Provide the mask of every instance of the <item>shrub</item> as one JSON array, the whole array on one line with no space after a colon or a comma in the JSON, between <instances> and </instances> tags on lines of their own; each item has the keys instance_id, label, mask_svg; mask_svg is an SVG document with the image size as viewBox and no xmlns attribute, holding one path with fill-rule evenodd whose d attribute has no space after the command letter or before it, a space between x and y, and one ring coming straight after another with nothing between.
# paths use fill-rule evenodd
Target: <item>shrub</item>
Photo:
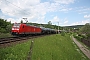
<instances>
[{"instance_id":1,"label":"shrub","mask_svg":"<svg viewBox=\"0 0 90 60\"><path fill-rule=\"evenodd\" d=\"M6 30L4 28L0 28L0 32L2 33L6 33Z\"/></svg>"},{"instance_id":2,"label":"shrub","mask_svg":"<svg viewBox=\"0 0 90 60\"><path fill-rule=\"evenodd\" d=\"M81 41L84 37L83 35L73 35L75 38Z\"/></svg>"},{"instance_id":3,"label":"shrub","mask_svg":"<svg viewBox=\"0 0 90 60\"><path fill-rule=\"evenodd\" d=\"M65 32L61 32L61 36L65 36Z\"/></svg>"}]
</instances>

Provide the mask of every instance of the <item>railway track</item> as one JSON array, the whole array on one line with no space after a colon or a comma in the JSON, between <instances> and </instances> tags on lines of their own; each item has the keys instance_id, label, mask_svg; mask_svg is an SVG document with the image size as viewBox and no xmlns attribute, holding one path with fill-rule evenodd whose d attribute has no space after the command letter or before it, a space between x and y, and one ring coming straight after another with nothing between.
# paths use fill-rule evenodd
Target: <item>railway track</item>
<instances>
[{"instance_id":1,"label":"railway track","mask_svg":"<svg viewBox=\"0 0 90 60\"><path fill-rule=\"evenodd\" d=\"M0 38L0 44L5 44L14 42L24 40L28 39L30 37L26 38L28 37L24 38L26 37L9 37L5 38Z\"/></svg>"},{"instance_id":2,"label":"railway track","mask_svg":"<svg viewBox=\"0 0 90 60\"><path fill-rule=\"evenodd\" d=\"M4 38L0 38L0 44L12 43L13 42L25 40L38 37L40 36L30 36L28 37L10 37Z\"/></svg>"},{"instance_id":3,"label":"railway track","mask_svg":"<svg viewBox=\"0 0 90 60\"><path fill-rule=\"evenodd\" d=\"M44 35L37 35L39 36L34 36L22 37L10 37L4 38L0 38L0 46L3 47L11 46L14 42L16 45L19 41L19 43L23 41L27 41L29 39L38 38L36 37L46 36Z\"/></svg>"}]
</instances>

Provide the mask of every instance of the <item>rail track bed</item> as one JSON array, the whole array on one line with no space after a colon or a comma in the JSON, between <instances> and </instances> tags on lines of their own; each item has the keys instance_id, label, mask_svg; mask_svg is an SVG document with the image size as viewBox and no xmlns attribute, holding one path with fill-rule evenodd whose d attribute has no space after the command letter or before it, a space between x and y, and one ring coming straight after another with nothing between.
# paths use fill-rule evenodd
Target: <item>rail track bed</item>
<instances>
[{"instance_id":1,"label":"rail track bed","mask_svg":"<svg viewBox=\"0 0 90 60\"><path fill-rule=\"evenodd\" d=\"M0 38L0 44L4 44L14 42L24 40L28 39L27 38L21 37L9 37L7 38Z\"/></svg>"},{"instance_id":2,"label":"rail track bed","mask_svg":"<svg viewBox=\"0 0 90 60\"><path fill-rule=\"evenodd\" d=\"M0 38L0 47L6 47L19 43L24 42L29 40L27 39L31 39L43 36L46 36L44 35L37 35L39 36L34 36L22 37L10 37L4 38Z\"/></svg>"}]
</instances>

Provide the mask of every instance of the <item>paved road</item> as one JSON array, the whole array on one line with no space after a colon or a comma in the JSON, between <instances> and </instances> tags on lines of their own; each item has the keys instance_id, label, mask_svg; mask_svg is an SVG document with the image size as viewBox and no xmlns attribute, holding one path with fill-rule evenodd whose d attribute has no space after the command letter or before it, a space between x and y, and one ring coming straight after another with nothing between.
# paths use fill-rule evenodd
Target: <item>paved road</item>
<instances>
[{"instance_id":1,"label":"paved road","mask_svg":"<svg viewBox=\"0 0 90 60\"><path fill-rule=\"evenodd\" d=\"M84 54L90 59L90 50L89 50L79 42L72 36L72 39L77 45Z\"/></svg>"}]
</instances>

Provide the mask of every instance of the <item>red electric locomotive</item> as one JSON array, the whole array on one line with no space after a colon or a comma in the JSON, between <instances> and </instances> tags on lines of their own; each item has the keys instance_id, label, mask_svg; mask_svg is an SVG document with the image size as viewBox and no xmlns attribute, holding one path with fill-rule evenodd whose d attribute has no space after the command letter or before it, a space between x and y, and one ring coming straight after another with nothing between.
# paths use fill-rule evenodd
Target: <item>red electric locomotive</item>
<instances>
[{"instance_id":1,"label":"red electric locomotive","mask_svg":"<svg viewBox=\"0 0 90 60\"><path fill-rule=\"evenodd\" d=\"M32 34L30 35L35 34L41 34L42 31L41 28L34 26L32 26L27 24L21 23L23 24L18 23L14 23L13 27L12 28L12 32L11 30L12 35L27 35Z\"/></svg>"}]
</instances>

